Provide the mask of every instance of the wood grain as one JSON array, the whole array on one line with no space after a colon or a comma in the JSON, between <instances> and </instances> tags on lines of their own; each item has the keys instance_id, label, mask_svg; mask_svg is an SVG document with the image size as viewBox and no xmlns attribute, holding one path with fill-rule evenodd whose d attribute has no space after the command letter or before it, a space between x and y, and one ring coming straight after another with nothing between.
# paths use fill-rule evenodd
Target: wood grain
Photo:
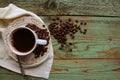
<instances>
[{"instance_id":1,"label":"wood grain","mask_svg":"<svg viewBox=\"0 0 120 80\"><path fill-rule=\"evenodd\" d=\"M54 49L55 54L55 58L54 62L50 76L49 80L118 80L120 79L119 75L120 75L120 37L119 28L120 30L119 24L120 26L120 18L103 17L99 17L81 16L61 16L59 17L65 20L69 18L69 17L73 19L71 20L76 20L76 19L80 21L87 22L87 25L83 27L87 29L88 29L88 33L86 35L82 35L78 33L75 34L75 39L73 40L68 37L70 39L67 41L72 42L74 42L73 51L74 52L62 51L58 49L60 44L52 37L52 41ZM0 68L0 80L20 80L24 80L22 76L20 75L2 68ZM52 17L46 16L41 16L41 17L48 26L52 20L50 19L57 16L50 16ZM41 78L29 77L30 80L45 80Z\"/></svg>"},{"instance_id":2,"label":"wood grain","mask_svg":"<svg viewBox=\"0 0 120 80\"><path fill-rule=\"evenodd\" d=\"M54 63L53 68L51 73L53 73L50 76L50 80L54 80L53 79L57 80L57 77L60 80L102 80L100 79L105 80L118 80L120 79L119 74L120 76L120 60L116 60L110 59L112 60L103 59L105 60L101 59L88 60L90 59L86 60L88 59L84 60L55 60Z\"/></svg>"},{"instance_id":3,"label":"wood grain","mask_svg":"<svg viewBox=\"0 0 120 80\"><path fill-rule=\"evenodd\" d=\"M118 0L0 0L0 7L4 7L11 3L12 3L20 7L33 12L37 14L38 15L90 15L105 16L120 16L120 8L119 10L120 6L120 1Z\"/></svg>"},{"instance_id":4,"label":"wood grain","mask_svg":"<svg viewBox=\"0 0 120 80\"><path fill-rule=\"evenodd\" d=\"M109 59L95 59L91 60L87 59L82 60L78 59L80 60L54 60L53 68L52 69L49 80L102 80L100 79L105 80L119 80L120 78L120 60L113 59L107 60ZM0 68L0 80L8 80L9 77L9 80L24 80L21 75L14 73L4 69ZM30 80L41 80L43 79L30 77L29 76ZM5 77L6 76L8 77Z\"/></svg>"},{"instance_id":5,"label":"wood grain","mask_svg":"<svg viewBox=\"0 0 120 80\"><path fill-rule=\"evenodd\" d=\"M75 34L75 40L71 39L68 35L68 42L73 42L74 44L70 47L74 50L70 53L69 50L62 50L64 51L59 50L59 48L60 44L55 40L53 36L51 36L54 50L55 57L49 80L120 80L120 29L120 5L120 0L0 0L0 7L3 7L8 6L9 3L12 3L20 7L33 12L40 16L48 26L51 22L51 19L57 17L51 15L70 15L68 16L61 16L59 17L65 20L69 18L71 18L74 20L78 20L81 22L87 22L87 26L82 26L89 31L86 33L88 34L84 35L78 34L80 33ZM24 80L24 78L19 74L12 72L1 67L0 68L0 80ZM31 77L29 75L29 80L44 80L46 79Z\"/></svg>"},{"instance_id":6,"label":"wood grain","mask_svg":"<svg viewBox=\"0 0 120 80\"><path fill-rule=\"evenodd\" d=\"M74 44L72 46L68 46L65 50L59 50L60 45L52 35L52 41L54 49L55 54L55 58L57 59L62 58L62 59L77 58L120 58L120 43L119 45L120 37L120 30L119 32L120 26L119 28L120 22L120 18L103 17L98 17L82 16L60 16L60 19L64 21L64 20L68 20L70 17L73 21L78 20L80 25L81 22L86 22L86 25L81 25L82 30L83 29L87 29L87 34L85 35L79 33L81 32L77 32L75 35L75 39L71 39L69 35L67 38L68 38L68 43L70 42ZM49 25L51 21L52 23L51 19L52 19L59 16L51 16L49 20L49 17L43 17L42 19L47 22L44 22L48 25ZM68 49L69 47L72 48L72 52L71 53Z\"/></svg>"}]
</instances>

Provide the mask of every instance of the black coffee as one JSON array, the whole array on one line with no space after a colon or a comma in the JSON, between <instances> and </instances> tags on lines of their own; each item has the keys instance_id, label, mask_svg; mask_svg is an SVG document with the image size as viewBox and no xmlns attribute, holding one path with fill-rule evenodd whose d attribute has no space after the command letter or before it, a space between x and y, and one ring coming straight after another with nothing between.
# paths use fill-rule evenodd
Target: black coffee
<instances>
[{"instance_id":1,"label":"black coffee","mask_svg":"<svg viewBox=\"0 0 120 80\"><path fill-rule=\"evenodd\" d=\"M12 38L12 43L15 49L21 52L26 52L30 50L34 47L35 42L35 38L32 32L28 30L23 28L24 29L19 29L14 32Z\"/></svg>"}]
</instances>

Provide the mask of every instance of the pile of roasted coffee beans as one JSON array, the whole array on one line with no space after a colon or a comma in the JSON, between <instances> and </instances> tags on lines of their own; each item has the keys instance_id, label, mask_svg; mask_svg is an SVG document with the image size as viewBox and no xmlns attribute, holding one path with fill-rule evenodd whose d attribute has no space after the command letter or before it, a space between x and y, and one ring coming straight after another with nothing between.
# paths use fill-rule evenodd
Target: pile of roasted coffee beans
<instances>
[{"instance_id":1,"label":"pile of roasted coffee beans","mask_svg":"<svg viewBox=\"0 0 120 80\"><path fill-rule=\"evenodd\" d=\"M70 45L68 46L72 45L72 43L68 43L67 40L67 36L68 34L71 38L72 39L76 38L75 37L75 35L74 34L78 32L84 35L85 35L87 31L88 30L83 27L86 25L87 25L87 23L82 21L74 20L73 20L70 18L69 18L65 20L64 18L64 20L59 17L55 17L57 18L53 18L52 21L48 26L48 27L50 31L51 35L53 35L56 40L57 38L57 40L61 45L59 49L61 50L65 47L63 46ZM72 49L70 49L68 50L72 51Z\"/></svg>"},{"instance_id":2,"label":"pile of roasted coffee beans","mask_svg":"<svg viewBox=\"0 0 120 80\"><path fill-rule=\"evenodd\" d=\"M45 45L38 45L37 48L32 52L35 54L35 58L38 58L39 56L43 56L44 54L47 50L48 49L47 46L49 43L49 37L50 39L49 35L49 31L48 33L47 29L41 29L35 25L33 24L29 24L31 23L28 24L25 26L33 30L34 32L35 30L35 32L38 36L39 39L43 39L47 40L47 44ZM45 25L42 26L45 27Z\"/></svg>"}]
</instances>

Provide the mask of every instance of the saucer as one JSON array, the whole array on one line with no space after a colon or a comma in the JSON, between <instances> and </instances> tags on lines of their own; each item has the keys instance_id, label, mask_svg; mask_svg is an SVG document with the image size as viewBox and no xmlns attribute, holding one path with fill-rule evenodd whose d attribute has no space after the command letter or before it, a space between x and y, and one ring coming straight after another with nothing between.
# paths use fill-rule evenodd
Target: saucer
<instances>
[{"instance_id":1,"label":"saucer","mask_svg":"<svg viewBox=\"0 0 120 80\"><path fill-rule=\"evenodd\" d=\"M48 33L50 31L46 28L48 27L43 27L43 25L46 25L41 21L32 16L23 16L19 18L14 20L13 22L9 24L8 28L6 29L4 33L2 33L3 38L5 46L5 49L7 53L14 61L18 62L18 60L16 54L13 53L10 49L8 43L8 35L11 29L12 30L14 28L16 28L22 25L26 25L30 23L36 25L38 28L43 29L47 29ZM49 54L48 54L50 50L51 43L51 39L49 39L49 44L47 46L48 49L47 50L44 54L43 56L40 56L37 58L36 59L34 53L28 54L30 55L22 56L20 57L21 61L21 63L22 63L24 68L29 68L34 67L41 64L43 62L48 59ZM50 34L49 35L50 37Z\"/></svg>"}]
</instances>

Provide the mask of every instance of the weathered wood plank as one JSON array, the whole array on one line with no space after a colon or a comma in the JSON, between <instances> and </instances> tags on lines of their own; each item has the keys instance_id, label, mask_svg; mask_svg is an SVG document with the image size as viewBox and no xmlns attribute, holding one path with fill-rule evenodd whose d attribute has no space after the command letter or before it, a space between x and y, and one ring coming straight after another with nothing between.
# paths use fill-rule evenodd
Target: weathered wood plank
<instances>
[{"instance_id":1,"label":"weathered wood plank","mask_svg":"<svg viewBox=\"0 0 120 80\"><path fill-rule=\"evenodd\" d=\"M82 35L78 33L74 36L76 36L74 40L70 39L67 41L72 42L74 42L74 45L72 47L74 52L62 51L58 49L60 44L56 42L56 41L52 36L52 41L55 53L55 58L52 70L50 76L49 80L120 80L120 35L120 30L119 32L120 26L120 18L106 17L89 17L93 15L100 16L119 16L120 14L120 1L118 0L0 0L0 7L4 7L8 5L9 3L13 3L18 6L27 10L29 10L37 14L38 15L91 15L89 16L73 16L72 19L78 19L78 20L87 22L87 26L83 26L88 29L88 33L86 35ZM0 80L24 80L22 76L13 72L7 70L3 68L0 68ZM41 16L47 25L51 22L50 17ZM44 80L46 79L39 78L29 77L30 80ZM64 16L61 18L66 19L71 16Z\"/></svg>"},{"instance_id":2,"label":"weathered wood plank","mask_svg":"<svg viewBox=\"0 0 120 80\"><path fill-rule=\"evenodd\" d=\"M118 59L91 59L93 60L89 59L83 59L79 60L54 60L53 68L52 69L49 80L119 80L120 78L120 60ZM18 74L11 72L2 68L0 68L0 80L8 80L6 79L13 80L23 80L23 77ZM41 80L40 78L36 78L30 77L29 76L30 80ZM8 77L5 77L6 76Z\"/></svg>"},{"instance_id":3,"label":"weathered wood plank","mask_svg":"<svg viewBox=\"0 0 120 80\"><path fill-rule=\"evenodd\" d=\"M0 7L4 7L8 5L10 3L12 3L18 6L27 10L29 10L37 14L38 15L95 15L110 16L120 16L120 8L119 10L120 6L120 1L118 0L0 0Z\"/></svg>"},{"instance_id":4,"label":"weathered wood plank","mask_svg":"<svg viewBox=\"0 0 120 80\"><path fill-rule=\"evenodd\" d=\"M25 80L23 76L22 75L8 70L1 67L0 68L0 80ZM46 79L34 77L30 76L28 76L26 77L30 80L46 80Z\"/></svg>"},{"instance_id":5,"label":"weathered wood plank","mask_svg":"<svg viewBox=\"0 0 120 80\"><path fill-rule=\"evenodd\" d=\"M75 35L75 39L71 39L70 36L67 37L68 39L67 43L72 42L73 44L74 45L66 47L66 50L59 50L60 45L52 35L52 41L54 49L55 54L55 58L87 58L120 58L120 26L120 18L104 17L98 17L82 16L61 16L59 17L63 20L68 20L70 17L73 20L77 20L80 22L86 22L87 24L85 26L83 25L80 26L84 29L87 29L87 34L85 35L79 33L81 32L77 32ZM51 20L51 19L55 18L55 16L47 17L42 17L42 18L48 26L50 24ZM71 53L68 49L69 47L72 48L72 52Z\"/></svg>"},{"instance_id":6,"label":"weathered wood plank","mask_svg":"<svg viewBox=\"0 0 120 80\"><path fill-rule=\"evenodd\" d=\"M50 79L48 80L58 80L56 79L63 80L119 80L120 78L120 60L105 60L97 59L89 60L85 59L87 60L55 60L54 64L55 63L54 65L53 63L53 68L51 73L53 73L50 75Z\"/></svg>"}]
</instances>

